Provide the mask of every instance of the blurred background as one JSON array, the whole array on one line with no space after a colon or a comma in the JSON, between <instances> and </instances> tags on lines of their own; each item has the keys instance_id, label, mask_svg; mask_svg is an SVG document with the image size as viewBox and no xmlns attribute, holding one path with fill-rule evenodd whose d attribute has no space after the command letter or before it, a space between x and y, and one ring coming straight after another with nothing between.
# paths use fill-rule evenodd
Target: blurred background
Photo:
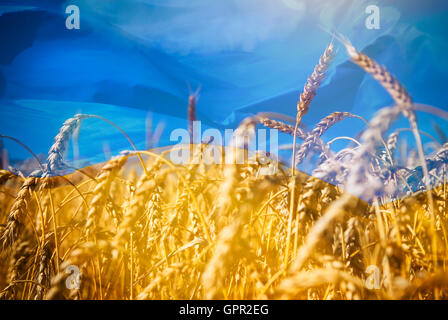
<instances>
[{"instance_id":1,"label":"blurred background","mask_svg":"<svg viewBox=\"0 0 448 320\"><path fill-rule=\"evenodd\" d=\"M236 128L243 117L263 111L272 111L295 117L297 99L307 79L332 37L323 29L335 29L349 38L354 46L386 66L406 87L416 101L448 110L448 64L447 1L397 0L393 1L335 0L113 0L64 0L2 1L0 7L0 133L18 138L37 154L46 154L63 122L77 113L97 114L115 122L127 132L139 148L165 146L177 143L169 140L171 130L187 127L187 107L189 94L200 86L197 114L203 128ZM322 118L333 111L349 111L369 119L379 108L392 104L392 99L370 76L349 61L344 48L337 42L338 53L330 72L303 121L306 127L311 128ZM89 119L83 122L75 148L70 147L66 160L80 167L102 161L124 149L130 149L128 143L116 129L98 120ZM337 136L354 136L366 126L358 119L349 119L333 127L323 138L326 142ZM2 158L14 167L30 156L23 148L4 138ZM420 128L443 141L440 131L448 128L446 122L424 114L419 114ZM66 29L66 7L74 4L80 9L80 29ZM376 5L380 10L380 29L368 29L365 24L368 5ZM293 138L279 134L280 143L291 144ZM286 162L290 160L291 151L287 149L280 154ZM335 150L344 147L346 140L333 143ZM396 126L409 127L404 119ZM306 162L301 170L309 171ZM407 134L412 145L412 134Z\"/></svg>"}]
</instances>

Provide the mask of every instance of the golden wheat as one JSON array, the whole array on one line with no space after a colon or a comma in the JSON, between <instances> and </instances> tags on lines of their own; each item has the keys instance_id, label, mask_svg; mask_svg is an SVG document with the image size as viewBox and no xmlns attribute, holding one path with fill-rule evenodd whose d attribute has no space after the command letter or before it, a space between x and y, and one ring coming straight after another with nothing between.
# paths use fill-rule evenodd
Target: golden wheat
<instances>
[{"instance_id":1,"label":"golden wheat","mask_svg":"<svg viewBox=\"0 0 448 320\"><path fill-rule=\"evenodd\" d=\"M63 157L72 133L79 128L81 120L92 118L102 119L124 133L119 127L108 120L94 115L77 115L64 123L49 152L47 162L40 170L41 176L17 177L7 170L0 170L1 199L0 232L3 245L0 255L0 299L13 299L444 299L448 298L448 279L446 267L448 256L448 186L447 182L448 144L441 145L432 155L421 157L414 164L404 155L397 156L401 141L399 128L383 139L402 112L411 121L411 129L419 135L415 113L417 107L436 114L444 114L439 110L415 105L404 87L383 67L345 42L351 58L385 87L398 106L380 108L358 139L338 137L326 144L321 136L333 125L349 117L361 118L348 112L335 112L322 119L309 133L299 126L333 58L333 43L327 48L301 94L295 127L260 114L244 119L234 134L231 147L216 148L227 161L224 165L207 162L207 152L214 147L211 140L185 147L195 153L188 164L175 164L168 158L169 150L138 151L129 136L125 136L135 150L115 157L105 163L62 177L53 177L65 165ZM260 152L249 156L248 143L254 137L256 125L260 124L291 135L303 141L293 162L299 164L312 152L316 152L319 161L311 177ZM188 106L189 132L196 117L197 95L190 95ZM335 139L349 139L353 144L335 154L329 148ZM279 169L271 175L261 174L267 160Z\"/></svg>"}]
</instances>

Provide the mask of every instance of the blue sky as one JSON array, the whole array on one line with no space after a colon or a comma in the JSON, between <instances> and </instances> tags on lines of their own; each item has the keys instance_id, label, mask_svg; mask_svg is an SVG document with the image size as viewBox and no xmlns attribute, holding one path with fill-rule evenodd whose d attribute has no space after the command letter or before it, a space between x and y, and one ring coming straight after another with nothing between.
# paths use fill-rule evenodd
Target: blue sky
<instances>
[{"instance_id":1,"label":"blue sky","mask_svg":"<svg viewBox=\"0 0 448 320\"><path fill-rule=\"evenodd\" d=\"M448 82L447 35L448 7L446 1L399 0L395 1L301 0L177 0L95 1L89 0L69 1L0 1L0 132L20 139L36 153L46 153L63 120L79 112L98 114L108 118L123 127L141 148L145 146L145 119L151 111L153 124L165 123L160 145L170 144L169 135L173 129L186 126L186 109L189 87L201 86L197 117L208 127L233 128L246 116L261 111L274 111L294 117L296 101L302 87L331 38L322 28L334 28L348 37L358 49L363 50L391 70L408 89L416 101L448 109L448 94L444 84ZM349 111L370 118L376 110L391 103L391 99L377 83L349 61L341 45L338 53L328 77L303 121L309 128L332 111ZM82 127L80 137L80 152L85 162L103 161L105 145L114 154L127 147L127 143L113 128L94 120L87 120ZM359 120L348 120L332 128L325 137L327 141L336 136L355 136L364 126ZM81 30L66 30L65 25L65 7L71 4L79 5L81 17ZM365 8L374 3L380 8L381 27L378 31L365 28ZM420 114L421 128L436 136L431 123L436 120L444 130L446 122ZM28 157L21 148L5 141L11 160ZM290 138L281 136L281 143L291 143ZM406 122L400 121L397 126L408 126Z\"/></svg>"}]
</instances>

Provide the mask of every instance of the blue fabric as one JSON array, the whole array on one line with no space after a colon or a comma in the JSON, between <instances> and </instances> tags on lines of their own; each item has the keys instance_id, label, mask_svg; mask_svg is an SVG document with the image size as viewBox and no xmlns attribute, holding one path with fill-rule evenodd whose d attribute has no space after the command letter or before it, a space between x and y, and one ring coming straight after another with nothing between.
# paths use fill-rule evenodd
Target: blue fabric
<instances>
[{"instance_id":1,"label":"blue fabric","mask_svg":"<svg viewBox=\"0 0 448 320\"><path fill-rule=\"evenodd\" d=\"M408 89L416 101L448 110L448 92L445 87L448 80L448 35L447 31L448 5L446 1L399 0L395 1L273 0L211 0L63 1L48 0L18 1L0 1L0 133L18 138L36 153L46 154L63 121L79 112L101 115L115 122L127 132L140 148L145 147L145 123L148 112L152 112L153 127L162 121L165 126L159 145L174 144L168 138L173 129L186 126L188 84L194 89L201 86L197 117L205 126L221 129L234 128L245 116L262 111L273 111L294 117L298 96L305 82L332 37L322 29L336 29L350 39L355 47L387 66ZM343 47L338 43L338 54L327 79L319 91L303 121L310 128L323 117L332 111L350 111L368 119L380 108L391 104L391 98L372 78L350 62ZM101 121L88 119L82 125L79 143L81 156L85 164L104 160L104 145L114 154L130 147L120 133ZM323 138L327 141L337 136L354 136L365 127L360 120L352 119L336 125ZM65 26L65 7L71 4L80 6L81 30L67 30ZM365 28L365 8L371 4L379 5L381 21L379 31ZM447 129L446 122L428 115L419 115L420 128L436 136L432 123L436 121L442 129ZM4 140L12 161L30 157L21 147ZM281 143L292 143L292 138L281 135ZM340 148L347 142L336 142L333 147ZM409 127L404 120L396 125ZM290 151L282 153L286 159L290 156Z\"/></svg>"}]
</instances>

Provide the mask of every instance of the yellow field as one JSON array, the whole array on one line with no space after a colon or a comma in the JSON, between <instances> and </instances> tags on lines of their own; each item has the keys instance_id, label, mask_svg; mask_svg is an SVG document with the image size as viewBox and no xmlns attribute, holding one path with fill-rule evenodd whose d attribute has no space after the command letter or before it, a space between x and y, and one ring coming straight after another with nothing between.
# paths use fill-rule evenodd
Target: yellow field
<instances>
[{"instance_id":1,"label":"yellow field","mask_svg":"<svg viewBox=\"0 0 448 320\"><path fill-rule=\"evenodd\" d=\"M329 127L347 117L357 117L346 112L336 112L326 117L309 133L298 125L306 113L332 59L333 45L327 48L300 96L295 126L268 118L266 114L248 117L240 125L234 136L252 136L256 125L261 124L293 135L294 146L303 140L292 152L295 165L316 151L320 158L312 177L279 162L276 174L262 175L264 154L250 155L252 162L243 164L209 165L202 161L177 165L169 160L168 151L133 151L116 157L101 165L80 170L69 176L54 176L65 164L63 159L70 137L81 121L97 116L77 115L64 123L38 176L18 177L5 170L0 170L0 233L3 246L0 256L0 297L6 299L388 299L448 299L447 180L448 144L439 145L434 155L424 155L415 110L433 113L446 119L446 113L433 107L414 104L406 91L386 69L345 43L352 60L373 76L394 98L396 105L378 111L353 146L334 154L320 138ZM402 114L408 119L415 138L415 156L408 159L395 157L399 131L394 131L384 140L395 119ZM246 152L243 144L236 143L225 151L232 163ZM206 144L192 146L195 161L212 145ZM195 97L190 97L189 120L194 120Z\"/></svg>"}]
</instances>

